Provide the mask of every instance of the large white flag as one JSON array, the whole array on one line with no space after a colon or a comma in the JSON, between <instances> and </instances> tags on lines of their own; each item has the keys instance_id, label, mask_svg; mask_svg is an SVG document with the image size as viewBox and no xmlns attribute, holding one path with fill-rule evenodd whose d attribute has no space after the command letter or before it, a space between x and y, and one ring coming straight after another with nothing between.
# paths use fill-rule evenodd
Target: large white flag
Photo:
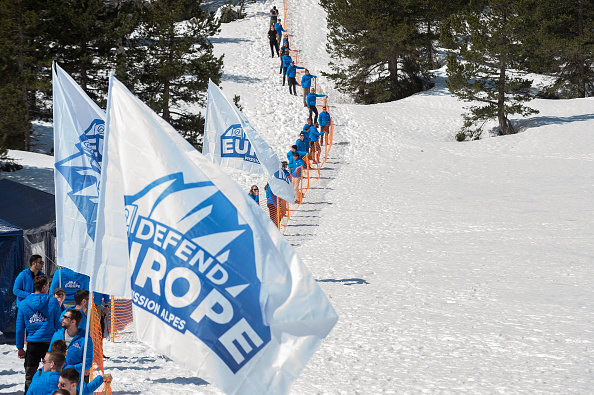
<instances>
[{"instance_id":1,"label":"large white flag","mask_svg":"<svg viewBox=\"0 0 594 395\"><path fill-rule=\"evenodd\" d=\"M54 155L56 172L54 171L56 199L57 263L80 273L91 275L94 256L94 243L105 123L105 113L92 101L75 81L55 63L52 70L53 76Z\"/></svg>"},{"instance_id":2,"label":"large white flag","mask_svg":"<svg viewBox=\"0 0 594 395\"><path fill-rule=\"evenodd\" d=\"M282 169L281 163L275 152L257 132L237 107L226 98L217 86L211 80L209 82L203 150L203 154L214 163L258 174L267 174L269 184L273 193L286 201L291 202L295 200L293 187Z\"/></svg>"},{"instance_id":3,"label":"large white flag","mask_svg":"<svg viewBox=\"0 0 594 395\"><path fill-rule=\"evenodd\" d=\"M128 250L124 256L116 256L123 244L129 247L130 283L137 337L230 394L284 394L337 321L337 316L327 298L291 246L260 208L254 204L241 188L220 169L192 147L167 123L134 96L112 75L108 103L108 132L104 162L100 205L109 211L105 221L99 221L96 248L108 253L118 274L125 269L116 265L128 260ZM111 265L102 263L104 273L111 273Z\"/></svg>"}]
</instances>

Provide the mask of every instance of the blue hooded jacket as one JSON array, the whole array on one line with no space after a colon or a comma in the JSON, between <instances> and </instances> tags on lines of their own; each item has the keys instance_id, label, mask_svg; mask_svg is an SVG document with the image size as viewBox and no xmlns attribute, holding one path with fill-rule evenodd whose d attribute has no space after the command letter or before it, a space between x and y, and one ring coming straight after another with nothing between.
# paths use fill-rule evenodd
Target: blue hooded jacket
<instances>
[{"instance_id":1,"label":"blue hooded jacket","mask_svg":"<svg viewBox=\"0 0 594 395\"><path fill-rule=\"evenodd\" d=\"M20 302L34 292L33 283L34 274L30 269L25 269L18 275L15 281L13 288L13 293L17 298L17 309L19 306ZM45 274L41 271L36 275L43 275Z\"/></svg>"},{"instance_id":2,"label":"blue hooded jacket","mask_svg":"<svg viewBox=\"0 0 594 395\"><path fill-rule=\"evenodd\" d=\"M317 94L309 92L307 96L306 101L309 107L310 106L314 106L316 105L317 97L323 97L327 95L323 94Z\"/></svg>"},{"instance_id":3,"label":"blue hooded jacket","mask_svg":"<svg viewBox=\"0 0 594 395\"><path fill-rule=\"evenodd\" d=\"M53 372L49 372L41 373L42 374L37 373L34 375L31 383L27 391L26 395L50 395L59 388L58 383L60 375L60 372Z\"/></svg>"},{"instance_id":4,"label":"blue hooded jacket","mask_svg":"<svg viewBox=\"0 0 594 395\"><path fill-rule=\"evenodd\" d=\"M292 150L288 152L287 155L288 162L291 162L289 161L293 160L293 152ZM299 155L299 157L305 156L308 153L304 151L300 151L298 150L296 151Z\"/></svg>"},{"instance_id":5,"label":"blue hooded jacket","mask_svg":"<svg viewBox=\"0 0 594 395\"><path fill-rule=\"evenodd\" d=\"M280 22L276 22L274 27L278 35L282 35L283 31L284 33L285 31L281 23Z\"/></svg>"},{"instance_id":6,"label":"blue hooded jacket","mask_svg":"<svg viewBox=\"0 0 594 395\"><path fill-rule=\"evenodd\" d=\"M295 77L297 69L304 69L304 67L296 66L290 64L287 69L287 74L286 72L287 77Z\"/></svg>"},{"instance_id":7,"label":"blue hooded jacket","mask_svg":"<svg viewBox=\"0 0 594 395\"><path fill-rule=\"evenodd\" d=\"M317 78L317 76L309 74L304 74L302 77L301 82L301 86L304 88L310 88L311 86L311 82L312 78Z\"/></svg>"},{"instance_id":8,"label":"blue hooded jacket","mask_svg":"<svg viewBox=\"0 0 594 395\"><path fill-rule=\"evenodd\" d=\"M89 277L86 275L78 273L66 267L62 267L60 271L56 271L52 280L50 288L50 295L53 295L56 288L60 287L60 276L61 278L61 288L64 289L66 297L64 301L66 303L74 303L75 301L74 296L76 292L81 289L89 290Z\"/></svg>"},{"instance_id":9,"label":"blue hooded jacket","mask_svg":"<svg viewBox=\"0 0 594 395\"><path fill-rule=\"evenodd\" d=\"M289 67L292 61L292 58L288 55L283 55L282 58L283 63L283 67Z\"/></svg>"},{"instance_id":10,"label":"blue hooded jacket","mask_svg":"<svg viewBox=\"0 0 594 395\"><path fill-rule=\"evenodd\" d=\"M59 303L56 298L44 293L32 294L22 301L18 310L16 326L16 343L17 349L24 349L24 337L26 328L28 342L50 342L53 333L61 327L60 316L61 309Z\"/></svg>"},{"instance_id":11,"label":"blue hooded jacket","mask_svg":"<svg viewBox=\"0 0 594 395\"><path fill-rule=\"evenodd\" d=\"M319 114L318 119L318 121L319 125L324 126L322 127L330 125L331 118L329 113L323 111Z\"/></svg>"},{"instance_id":12,"label":"blue hooded jacket","mask_svg":"<svg viewBox=\"0 0 594 395\"><path fill-rule=\"evenodd\" d=\"M74 368L81 374L82 368L83 353L85 342L85 331L80 329L74 337L67 348L66 361L63 369ZM88 340L87 352L85 361L85 369L89 370L92 366L93 356L93 344L90 336ZM51 340L52 345L56 340L65 340L65 328L56 331ZM51 344L49 350L51 351Z\"/></svg>"},{"instance_id":13,"label":"blue hooded jacket","mask_svg":"<svg viewBox=\"0 0 594 395\"><path fill-rule=\"evenodd\" d=\"M297 151L307 152L307 140L304 138L303 142L300 138L296 141L295 145L297 146Z\"/></svg>"},{"instance_id":14,"label":"blue hooded jacket","mask_svg":"<svg viewBox=\"0 0 594 395\"><path fill-rule=\"evenodd\" d=\"M276 195L274 195L270 188L269 184L266 184L265 189L267 201L267 204L271 204L277 207L277 200Z\"/></svg>"},{"instance_id":15,"label":"blue hooded jacket","mask_svg":"<svg viewBox=\"0 0 594 395\"><path fill-rule=\"evenodd\" d=\"M310 126L309 131L310 141L312 142L316 142L318 141L318 137L323 136L324 133L322 132L318 132L314 125Z\"/></svg>"}]
</instances>

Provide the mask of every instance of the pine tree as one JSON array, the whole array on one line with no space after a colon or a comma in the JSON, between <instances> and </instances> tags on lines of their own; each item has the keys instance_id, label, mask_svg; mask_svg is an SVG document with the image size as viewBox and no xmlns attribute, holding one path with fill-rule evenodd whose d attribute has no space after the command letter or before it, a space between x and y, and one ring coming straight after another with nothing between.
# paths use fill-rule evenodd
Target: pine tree
<instances>
[{"instance_id":1,"label":"pine tree","mask_svg":"<svg viewBox=\"0 0 594 395\"><path fill-rule=\"evenodd\" d=\"M49 54L65 71L69 73L90 97L101 106L105 106L107 96L108 78L108 71L116 68L117 64L116 56L122 52L124 38L131 34L135 27L139 10L134 0L123 0L115 2L107 2L103 0L48 0L48 10L46 39ZM48 81L52 77L47 75Z\"/></svg>"},{"instance_id":2,"label":"pine tree","mask_svg":"<svg viewBox=\"0 0 594 395\"><path fill-rule=\"evenodd\" d=\"M533 99L529 92L532 81L519 77L518 66L524 55L522 45L525 34L523 15L519 13L520 0L482 0L472 2L466 11L451 19L449 24L444 31L456 34L460 38L459 47L459 56L452 51L448 56L448 67L446 84L450 92L462 100L480 103L471 105L468 113L464 115L464 126L456 139L461 140L468 138L479 138L485 121L495 118L499 121L499 134L511 134L516 132L508 117L513 114L530 115L538 112L522 104Z\"/></svg>"},{"instance_id":3,"label":"pine tree","mask_svg":"<svg viewBox=\"0 0 594 395\"><path fill-rule=\"evenodd\" d=\"M40 30L40 22L39 13L43 12L42 4L34 0L0 0L0 54L0 146L11 148L28 150L30 147L31 121L34 117L37 97L36 92L39 85L37 73L44 65L44 59L40 55L39 44L36 39Z\"/></svg>"},{"instance_id":4,"label":"pine tree","mask_svg":"<svg viewBox=\"0 0 594 395\"><path fill-rule=\"evenodd\" d=\"M530 5L528 14L532 29L532 34L528 37L527 44L532 51L526 65L534 72L553 74L557 79L546 94L555 97L585 97L594 93L594 0L558 0L552 1L532 0L526 2Z\"/></svg>"},{"instance_id":5,"label":"pine tree","mask_svg":"<svg viewBox=\"0 0 594 395\"><path fill-rule=\"evenodd\" d=\"M201 113L196 113L195 106L205 104L209 79L219 84L222 73L222 55L219 59L213 55L213 47L208 38L218 32L220 25L213 13L202 10L201 1L191 0L157 0L143 7L140 25L130 42L125 57L127 64L120 67L119 74L120 78L134 93L182 134L190 143L199 149L204 127L204 119Z\"/></svg>"},{"instance_id":6,"label":"pine tree","mask_svg":"<svg viewBox=\"0 0 594 395\"><path fill-rule=\"evenodd\" d=\"M339 91L353 95L357 101L365 103L383 102L402 98L430 87L428 64L423 58L420 50L428 45L427 31L420 31L419 27L423 20L422 7L423 0L321 0L320 4L328 12L328 50L334 60L330 63L333 73L324 73L335 81Z\"/></svg>"}]
</instances>

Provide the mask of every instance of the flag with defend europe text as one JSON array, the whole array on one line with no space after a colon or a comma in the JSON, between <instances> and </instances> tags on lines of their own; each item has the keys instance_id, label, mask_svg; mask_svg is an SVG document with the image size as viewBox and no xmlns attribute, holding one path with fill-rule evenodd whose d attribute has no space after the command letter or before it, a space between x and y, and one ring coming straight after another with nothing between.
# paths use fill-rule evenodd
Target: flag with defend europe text
<instances>
[{"instance_id":1,"label":"flag with defend europe text","mask_svg":"<svg viewBox=\"0 0 594 395\"><path fill-rule=\"evenodd\" d=\"M213 82L209 80L203 149L203 153L208 159L217 164L257 174L267 174L268 182L273 193L282 199L292 203L295 199L293 187L282 169L281 162L274 151L256 131L247 119L236 106L227 99L221 91Z\"/></svg>"},{"instance_id":2,"label":"flag with defend europe text","mask_svg":"<svg viewBox=\"0 0 594 395\"><path fill-rule=\"evenodd\" d=\"M76 272L90 275L93 270L95 232L97 215L105 124L105 114L86 94L81 88L67 73L54 63L52 68L55 170L54 175L55 186L57 263Z\"/></svg>"},{"instance_id":3,"label":"flag with defend europe text","mask_svg":"<svg viewBox=\"0 0 594 395\"><path fill-rule=\"evenodd\" d=\"M189 144L168 124L131 93L112 75L108 103L108 125L100 204L109 213L98 224L97 247L108 260L100 263L108 281L111 266L129 260L128 273L129 291L133 302L135 326L138 338L230 394L284 394L337 321L337 316L327 298L291 246L264 213L233 180ZM121 252L122 243L128 247L123 256L113 255ZM116 268L116 273L123 273L121 266Z\"/></svg>"}]
</instances>

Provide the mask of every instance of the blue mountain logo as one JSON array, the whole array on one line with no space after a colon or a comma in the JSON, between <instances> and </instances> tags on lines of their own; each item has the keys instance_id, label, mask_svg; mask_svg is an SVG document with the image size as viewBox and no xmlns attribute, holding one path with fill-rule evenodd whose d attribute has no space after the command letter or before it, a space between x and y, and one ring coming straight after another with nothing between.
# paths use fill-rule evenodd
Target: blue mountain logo
<instances>
[{"instance_id":1,"label":"blue mountain logo","mask_svg":"<svg viewBox=\"0 0 594 395\"><path fill-rule=\"evenodd\" d=\"M131 278L133 303L153 315L178 332L195 336L210 348L234 373L256 356L271 339L270 329L264 322L260 300L260 282L256 272L254 243L252 230L242 219L234 205L209 181L185 183L183 173L174 173L156 180L134 195L125 196L130 258L135 267Z\"/></svg>"},{"instance_id":2,"label":"blue mountain logo","mask_svg":"<svg viewBox=\"0 0 594 395\"><path fill-rule=\"evenodd\" d=\"M90 238L94 240L95 232L100 179L105 123L102 119L94 119L87 129L79 137L79 142L75 144L75 153L55 164L56 169L62 174L70 186L71 190L68 194L85 220L87 224L87 233Z\"/></svg>"},{"instance_id":3,"label":"blue mountain logo","mask_svg":"<svg viewBox=\"0 0 594 395\"><path fill-rule=\"evenodd\" d=\"M240 124L235 124L230 126L221 136L221 157L226 158L238 158L242 160L259 164L260 162L256 155L253 145L247 137L243 129Z\"/></svg>"}]
</instances>

